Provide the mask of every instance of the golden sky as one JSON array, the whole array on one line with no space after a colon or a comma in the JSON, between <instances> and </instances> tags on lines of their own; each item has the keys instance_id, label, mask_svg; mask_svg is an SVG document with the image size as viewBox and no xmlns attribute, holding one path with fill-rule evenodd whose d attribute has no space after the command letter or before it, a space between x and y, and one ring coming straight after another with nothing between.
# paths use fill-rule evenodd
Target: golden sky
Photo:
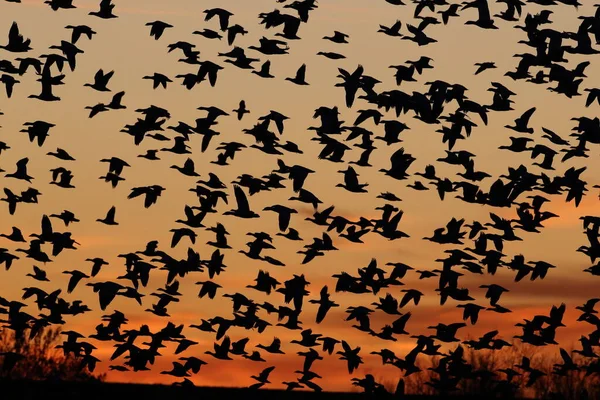
<instances>
[{"instance_id":1,"label":"golden sky","mask_svg":"<svg viewBox=\"0 0 600 400\"><path fill-rule=\"evenodd\" d=\"M84 36L77 44L85 53L78 56L75 72L65 71L64 85L53 88L60 102L48 103L26 97L40 90L32 71L21 77L10 100L0 92L0 139L12 148L0 155L0 168L13 173L15 162L27 156L33 184L3 177L2 185L18 193L31 185L42 192L39 205L20 204L12 217L4 203L0 209L0 232L7 233L16 225L27 235L40 231L41 215L70 210L82 221L68 227L80 245L78 251L66 251L46 266L23 257L0 275L0 296L20 300L23 287L38 285L47 292L60 287L66 300L81 299L94 311L69 319L64 327L92 335L101 315L96 295L82 282L71 295L66 293L67 276L61 271L75 269L90 273L86 258L103 257L110 263L94 280L111 280L124 273L123 260L116 255L143 249L148 240L159 240L160 248L177 257L185 257L187 239L174 249L168 249L176 219L182 218L184 204L195 205L194 180L168 167L182 164L187 156L160 152L161 161L153 162L136 157L147 150L171 146L146 138L139 147L121 129L139 116L132 111L154 105L168 109L172 115L165 127L181 121L191 124L205 114L196 107L213 105L229 112L243 99L251 113L240 122L233 116L220 118L209 151L200 153L200 136L191 136L192 158L203 179L213 171L227 184L244 172L260 177L277 168L276 158L251 148L240 152L229 167L214 166L216 144L226 140L253 144L241 129L250 128L272 109L289 117L282 139L296 142L305 154L284 154L287 165L300 164L317 171L304 184L327 205L336 205L335 213L350 218L379 216L373 209L384 202L375 198L381 191L392 191L404 201L397 204L405 213L399 228L412 237L391 242L372 233L365 236L363 245L334 238L338 250L303 266L297 252L304 244L275 239L276 250L267 253L287 263L285 269L247 258L234 250L226 251L227 270L213 280L223 286L220 293L243 292L258 302L283 303L281 294L267 295L245 288L262 268L281 282L303 273L309 282L310 299L315 299L324 284L333 292L335 280L330 276L345 270L353 274L375 257L380 265L397 260L419 269L440 268L434 261L449 247L421 240L454 217L488 222L490 211L511 218L514 211L464 203L450 194L442 203L434 190L418 192L406 187L407 181L396 181L376 171L389 167L389 157L401 145L417 159L408 171L414 174L445 154L436 125L427 125L413 118L411 113L399 117L412 129L402 132L403 144L386 147L381 141L371 158L372 168L357 167L361 182L369 182L368 194L354 194L334 186L342 181L341 166L316 158L320 150L308 128L319 123L311 118L316 107L338 105L345 124L352 124L358 111L372 106L359 100L351 110L345 106L343 90L335 87L339 67L351 71L363 64L366 73L382 81L377 90L425 91L424 83L439 79L468 86L467 96L482 104L491 104L490 82L501 82L516 93L513 112L490 113L487 127L476 116L472 119L479 125L468 140L458 142L454 149L474 152L476 168L497 176L520 164L539 174L526 153L518 154L496 149L514 133L504 128L531 107L538 107L529 124L536 129L533 137L540 142L541 127L548 127L567 139L573 125L572 117L596 117L599 107L584 108L585 96L570 99L546 90L547 85L534 85L502 76L518 64L512 54L532 51L517 42L526 36L511 23L496 20L501 29L488 31L463 24L477 13L470 9L446 25L428 26L427 33L439 42L426 46L376 33L380 24L392 25L397 19L411 24L413 6L395 7L383 1L345 0L321 0L299 32L300 40L290 42L290 55L268 56L248 50L246 55L271 61L271 81L224 63L217 53L229 51L225 40L210 40L191 33L202 28L219 29L216 20L205 22L202 10L220 6L234 13L230 23L243 25L249 33L236 39L236 46L256 45L262 36L272 38L277 29L265 31L257 16L281 6L272 0L235 1L149 0L115 1L118 19L102 20L86 14L97 7L97 1L75 0L77 9L53 11L40 0L22 0L22 4L0 2L0 38L6 35L13 21L17 21L22 34L32 39L31 57L49 53L48 47L70 38L66 25L87 24L98 33L90 42ZM513 325L564 301L569 309L565 320L568 328L559 329L558 342L573 343L587 327L575 323L574 307L597 295L597 282L581 270L590 266L587 258L574 250L587 243L578 217L600 212L595 184L600 184L600 159L594 146L588 159L555 164L557 175L572 166L588 166L583 176L591 190L577 209L562 196L549 196L553 202L544 208L558 214L539 235L517 231L524 241L505 244L507 256L523 253L528 260L543 260L558 266L542 281L512 283L513 272L502 269L495 277L466 275L463 281L479 304L485 304L479 285L494 282L511 290L500 302L515 312L503 315L482 311L478 324L459 331L463 338L498 328L506 340L519 332ZM264 365L241 359L230 362L216 360L202 353L213 345L214 336L186 327L187 337L200 343L181 355L196 355L209 363L190 379L199 385L249 385L249 376L272 364L277 366L270 379L276 388L303 364L295 352L305 350L288 342L300 333L270 326L262 336L233 327L228 334L235 340L250 336L249 349L280 336L287 355L270 356ZM354 329L343 320L347 306L368 305L379 296L332 293L332 298L341 305L319 325L313 323L317 306L305 305L301 318L305 328L361 346L364 363L356 375L396 376L395 368L382 368L380 359L367 353L386 347L403 356L414 343L402 337L396 343L380 341ZM426 326L461 320L454 300L440 308L434 281L420 281L409 271L403 286L425 291L421 306L405 308L414 314L406 329L412 334L430 334ZM182 302L169 304L170 321L186 326L217 315L230 316L230 300L198 298L195 282L206 277L192 274L181 281ZM204 82L188 91L174 75L197 71L197 67L177 62L182 52L167 53L167 45L182 40L195 43L202 59L224 65L215 88ZM106 311L119 310L127 314L130 330L146 323L154 330L162 328L168 320L143 311L151 305L151 293L164 285L166 274L153 270L142 308L129 298L117 297ZM277 232L276 213L263 212L257 221L213 214L204 219L206 227L222 222L230 233L229 243L235 250L243 248L251 231ZM253 211L278 203L298 208L291 224L308 243L321 235L321 229L303 219L312 213L311 206L287 201L293 191L289 188L250 196ZM324 361L314 363L314 371L326 377L319 383L327 390L349 390L351 377L338 357L326 356ZM158 373L171 367L173 348L167 347L150 372L109 372L109 381L173 382L173 378ZM422 56L432 57L434 68L397 89L390 67ZM592 1L577 9L560 5L553 8L553 30L576 31L581 15L593 15ZM116 190L98 179L108 168L100 159L117 156L131 164ZM27 135L19 132L24 122L42 120L56 124L42 148L28 141ZM144 210L141 199L126 200L131 188L156 184L167 188L156 205ZM112 110L90 119L84 107L110 101L111 95L124 89L126 110ZM84 86L99 68L116 71L109 85L113 92L101 93ZM50 186L51 169L60 165L73 170L75 190ZM199 229L195 250L208 259L214 248L203 244L215 238L213 233ZM108 370L112 344L96 342L100 373ZM159 19L174 25L156 42L145 23ZM175 81L166 90L156 89L143 76L161 72ZM283 80L306 62L308 86L297 86ZM38 283L25 276L35 264L47 270L50 283ZM115 204L119 226L107 226L94 222ZM600 70L591 64L582 87L600 87ZM321 39L335 30L350 34L349 44L339 45ZM436 162L437 175L455 180L460 168ZM59 146L77 159L70 164L45 155ZM474 62L494 61L499 68L474 76ZM391 316L375 312L371 323L376 329L393 320ZM319 50L343 53L347 59L333 61L316 55ZM591 57L568 55L570 68ZM0 238L0 246L13 252L19 245ZM344 159L357 161L361 149L353 149ZM381 135L382 127L369 122L363 126ZM0 49L0 60L21 56ZM529 3L524 13L537 13L543 8ZM54 229L65 230L59 220L53 220ZM388 291L400 299L398 287ZM481 184L487 190L494 177ZM26 310L35 314L35 304ZM490 4L495 14L498 4ZM385 118L396 118L392 111Z\"/></svg>"}]
</instances>

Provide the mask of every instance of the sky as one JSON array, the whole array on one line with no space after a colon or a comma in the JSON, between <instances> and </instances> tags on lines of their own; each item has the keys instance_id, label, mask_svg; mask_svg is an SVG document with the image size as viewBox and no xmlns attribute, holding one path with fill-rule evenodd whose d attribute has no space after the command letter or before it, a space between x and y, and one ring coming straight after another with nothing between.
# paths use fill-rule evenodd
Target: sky
<instances>
[{"instance_id":1,"label":"sky","mask_svg":"<svg viewBox=\"0 0 600 400\"><path fill-rule=\"evenodd\" d=\"M121 129L139 116L133 110L154 105L170 110L168 126L205 116L199 106L215 106L231 113L243 98L251 112L240 122L233 116L220 118L209 150L202 154L199 135L190 138L196 170L204 178L213 171L227 184L243 173L260 177L277 168L277 157L246 148L227 167L215 166L216 145L224 140L253 144L243 132L272 109L289 117L282 138L297 143L305 154L284 154L286 165L300 164L315 170L304 185L327 205L335 205L335 213L351 219L379 217L374 208L384 204L376 195L391 190L403 200L396 205L405 212L400 228L411 237L391 242L373 233L365 235L363 245L333 238L338 249L303 266L297 252L304 245L276 238L270 255L285 262L286 267L277 267L239 255L251 231L277 232L276 214L259 211L277 202L297 208L291 224L307 242L321 235L321 229L303 219L312 214L312 206L288 201L292 188L252 195L249 204L261 217L250 221L220 214L230 206L219 206L220 213L207 216L204 225L225 224L233 250L225 251L226 271L213 280L223 287L218 294L240 292L259 302L283 303L281 294L267 295L245 288L264 269L281 282L302 273L310 283L308 299L316 299L322 286L336 287L332 275L344 271L354 274L374 257L382 267L386 262L403 262L417 269L434 270L448 246L421 240L454 217L487 222L490 212L513 219L514 211L464 203L451 194L442 202L434 190L419 192L406 187L407 181L396 181L377 171L389 167L389 156L401 146L416 158L408 172L420 172L446 153L436 125L427 125L407 114L398 118L411 128L402 133L403 143L389 147L380 142L371 158L372 168L357 167L361 182L369 182L368 193L351 193L334 185L343 181L339 165L317 158L320 150L309 127L319 123L311 117L317 107L338 105L342 120L351 125L359 111L373 106L360 100L350 110L345 106L343 89L335 87L339 67L352 72L360 63L367 74L380 79L380 90L425 91L425 83L439 79L467 86L467 97L483 104L491 104L490 82L501 82L516 93L513 112L491 113L487 127L473 117L478 126L468 140L459 141L454 149L474 152L476 168L496 177L521 164L539 174L528 155L499 150L513 133L504 127L531 107L538 107L529 124L536 130L532 137L539 141L544 126L567 138L574 125L573 117L596 117L597 105L585 109L585 95L571 99L547 90L548 85L534 85L502 76L519 62L513 55L531 50L518 42L526 35L506 21L497 20L498 30L483 30L463 23L476 17L475 10L466 10L447 25L428 26L427 33L439 42L424 46L378 33L379 24L412 23L413 6L393 6L384 1L322 0L299 31L300 40L290 41L290 55L268 56L248 50L247 55L269 61L274 79L267 80L223 62L217 54L230 49L225 40L211 40L191 33L196 30L219 28L216 20L204 21L203 10L219 6L232 11L231 23L243 25L249 33L236 39L236 46L256 45L262 36L273 38L278 29L264 31L257 14L282 7L274 1L178 1L138 0L115 1L116 19L102 20L86 14L97 8L97 1L75 0L76 9L53 11L39 0L22 0L21 4L0 2L0 38L7 34L13 20L32 42L29 57L50 53L49 46L71 39L67 25L87 24L97 32L91 41L83 37L76 45L85 52L77 57L77 66L54 91L62 100L51 104L26 97L40 90L32 71L21 77L10 100L0 92L0 139L12 147L0 155L0 167L9 173L20 158L28 157L33 184L2 177L2 185L17 193L32 186L41 191L40 204L21 204L12 217L4 203L0 209L0 232L7 233L16 225L27 235L40 231L41 216L69 209L82 221L68 227L79 244L77 251L65 251L46 266L23 257L0 275L0 296L18 301L24 287L36 285L48 291L61 288L65 300L81 299L93 311L67 319L64 328L91 335L101 316L117 309L128 316L130 330L144 324L157 331L169 321L184 325L187 338L200 342L181 355L196 355L209 363L190 380L201 385L236 386L251 384L249 377L270 365L277 366L270 380L277 388L303 365L295 353L304 349L288 342L299 337L299 332L271 326L262 335L233 327L229 334L233 340L250 337L249 349L278 337L284 342L285 355L270 356L264 365L241 359L222 362L202 353L213 346L214 336L186 327L217 315L230 316L230 300L217 296L214 300L197 298L199 275L180 278L182 301L169 304L170 319L142 311L151 305L151 293L164 285L166 274L153 270L142 308L129 298L117 297L105 312L100 311L96 294L82 283L117 279L125 270L119 254L142 250L147 242L158 239L160 248L175 256L185 257L188 241L169 249L174 220L182 217L185 204L195 205L194 179L168 167L182 164L187 156L159 152L160 161L149 161L136 156L169 145L146 138L139 147ZM543 260L557 266L544 280L513 282L514 272L502 270L494 277L465 275L462 281L478 304L484 304L482 284L497 283L511 290L500 303L514 311L506 315L483 311L477 324L459 331L462 338L497 329L505 340L519 332L514 324L563 302L567 304L566 326L558 331L559 343L573 343L588 327L577 322L574 307L597 295L596 278L582 272L590 261L575 249L586 244L579 216L599 214L598 192L590 187L600 184L598 150L592 146L589 159L555 163L559 175L572 166L589 168L583 175L590 190L579 206L565 202L564 195L553 196L544 209L559 214L538 234L517 231L524 240L506 244L505 255L525 254L527 260ZM368 353L386 347L402 356L415 344L403 336L396 342L384 342L358 331L343 320L347 306L369 305L388 291L375 295L331 294L340 305L319 325L314 323L316 306L306 304L301 318L305 328L348 341L353 347L360 346L365 363L356 373L398 377L396 371ZM406 328L412 335L429 334L428 326L462 319L454 301L440 307L435 280L421 280L409 271L402 287L423 290L422 304L402 309L414 314ZM197 67L177 62L181 52L167 53L167 45L183 39L197 45L201 59L224 65L215 88L204 82L189 91L174 75L197 71ZM174 378L161 374L176 358L168 346L149 372L108 372L113 345L90 340L98 347L94 354L103 361L98 367L110 381L172 383ZM313 367L326 378L319 382L327 390L350 390L350 376L336 356L327 356ZM434 68L397 88L390 67L423 56L431 57ZM594 14L592 1L580 8L555 5L552 28L561 31L576 31L580 16ZM67 277L61 271L75 269L90 272L86 258L102 257L110 263L96 278L82 281L72 294L66 294ZM98 179L108 168L100 159L118 156L132 165L122 173L126 180L115 189ZM19 132L26 121L42 120L55 124L42 148ZM156 204L146 210L140 199L127 200L131 188L157 184L167 188ZM123 90L126 109L102 113L90 119L84 107L110 101L113 94ZM60 165L73 170L75 190L50 185L51 169ZM116 71L105 94L86 87L98 69ZM207 259L214 249L206 244L215 235L200 228L194 249ZM155 89L143 76L160 72L175 80L166 89ZM146 23L159 20L173 24L158 41L151 38ZM284 80L306 63L308 86L297 86ZM600 87L600 70L590 66L582 87ZM436 162L437 175L455 180L460 168ZM36 265L45 269L51 282L39 283L25 276ZM96 222L114 204L118 226L106 226ZM337 44L321 39L337 30L349 34L349 44ZM45 155L58 147L66 150L77 160L69 163ZM475 62L494 61L499 68L474 76ZM391 322L394 317L378 312L371 317L374 328ZM315 54L320 51L342 52L347 58L333 61ZM21 245L0 238L0 246L13 251ZM569 67L591 58L570 54ZM14 60L18 55L0 49L0 59ZM523 13L538 13L543 8L529 3ZM346 153L346 160L358 160L360 148ZM383 128L369 121L363 126L380 134ZM393 287L388 292L400 299L399 289ZM58 220L53 220L54 229L65 230ZM28 301L28 312L35 312L35 305ZM488 189L493 177L480 184ZM385 114L387 119L395 118L393 111ZM495 14L500 5L490 4Z\"/></svg>"}]
</instances>

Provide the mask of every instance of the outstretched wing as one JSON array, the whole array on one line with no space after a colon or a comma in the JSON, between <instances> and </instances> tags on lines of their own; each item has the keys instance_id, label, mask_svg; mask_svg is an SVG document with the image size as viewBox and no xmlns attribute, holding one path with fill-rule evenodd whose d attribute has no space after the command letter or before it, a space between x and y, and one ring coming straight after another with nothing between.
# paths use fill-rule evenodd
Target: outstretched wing
<instances>
[{"instance_id":1,"label":"outstretched wing","mask_svg":"<svg viewBox=\"0 0 600 400\"><path fill-rule=\"evenodd\" d=\"M528 124L531 117L536 110L536 107L532 107L524 113L523 114L519 119L524 125L526 125Z\"/></svg>"},{"instance_id":2,"label":"outstretched wing","mask_svg":"<svg viewBox=\"0 0 600 400\"><path fill-rule=\"evenodd\" d=\"M53 233L53 230L51 222L48 216L44 215L42 218L41 226L42 230L42 236L45 237L52 237Z\"/></svg>"},{"instance_id":3,"label":"outstretched wing","mask_svg":"<svg viewBox=\"0 0 600 400\"><path fill-rule=\"evenodd\" d=\"M357 187L359 184L358 179L358 175L355 170L351 167L349 167L347 171L344 175L344 178L346 186L351 187Z\"/></svg>"},{"instance_id":4,"label":"outstretched wing","mask_svg":"<svg viewBox=\"0 0 600 400\"><path fill-rule=\"evenodd\" d=\"M128 196L128 199L132 199L146 193L146 188L142 187L134 187L136 188L132 188L131 192Z\"/></svg>"},{"instance_id":5,"label":"outstretched wing","mask_svg":"<svg viewBox=\"0 0 600 400\"><path fill-rule=\"evenodd\" d=\"M23 37L19 32L19 28L17 22L13 22L9 31L9 42L17 41L21 41Z\"/></svg>"},{"instance_id":6,"label":"outstretched wing","mask_svg":"<svg viewBox=\"0 0 600 400\"><path fill-rule=\"evenodd\" d=\"M241 187L236 185L235 187L234 185L234 192L238 208L238 210L243 212L246 211L250 211L249 203L245 194Z\"/></svg>"},{"instance_id":7,"label":"outstretched wing","mask_svg":"<svg viewBox=\"0 0 600 400\"><path fill-rule=\"evenodd\" d=\"M115 216L116 212L116 207L114 206L112 206L107 213L106 219L109 220L114 221Z\"/></svg>"}]
</instances>

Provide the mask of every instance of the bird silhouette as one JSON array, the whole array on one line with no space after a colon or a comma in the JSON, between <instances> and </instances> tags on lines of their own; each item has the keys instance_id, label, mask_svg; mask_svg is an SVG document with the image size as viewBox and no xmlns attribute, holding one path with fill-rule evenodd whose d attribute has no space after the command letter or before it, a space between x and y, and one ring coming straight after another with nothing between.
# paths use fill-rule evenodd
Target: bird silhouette
<instances>
[{"instance_id":1,"label":"bird silhouette","mask_svg":"<svg viewBox=\"0 0 600 400\"><path fill-rule=\"evenodd\" d=\"M308 85L308 84L305 79L306 71L306 64L303 64L297 71L295 76L286 78L286 80L291 82L297 85Z\"/></svg>"},{"instance_id":2,"label":"bird silhouette","mask_svg":"<svg viewBox=\"0 0 600 400\"><path fill-rule=\"evenodd\" d=\"M13 22L9 31L8 36L8 41L7 45L0 45L0 49L1 48L7 51L12 52L18 53L27 52L32 49L30 45L31 43L31 39L27 39L21 34L17 23Z\"/></svg>"},{"instance_id":3,"label":"bird silhouette","mask_svg":"<svg viewBox=\"0 0 600 400\"><path fill-rule=\"evenodd\" d=\"M95 11L89 12L89 15L91 15L104 19L108 19L117 18L117 16L113 14L113 10L115 6L116 5L112 4L112 0L101 0L99 6L99 11Z\"/></svg>"},{"instance_id":4,"label":"bird silhouette","mask_svg":"<svg viewBox=\"0 0 600 400\"><path fill-rule=\"evenodd\" d=\"M508 128L517 131L515 132L528 133L533 133L534 129L527 126L531 117L536 110L535 106L525 112L522 116L515 120L515 126L505 126Z\"/></svg>"},{"instance_id":5,"label":"bird silhouette","mask_svg":"<svg viewBox=\"0 0 600 400\"><path fill-rule=\"evenodd\" d=\"M115 221L116 207L112 206L107 213L105 218L101 219L97 219L97 221L107 225L117 225L119 224Z\"/></svg>"},{"instance_id":6,"label":"bird silhouette","mask_svg":"<svg viewBox=\"0 0 600 400\"><path fill-rule=\"evenodd\" d=\"M151 27L150 36L155 38L155 40L159 40L162 36L164 32L167 28L173 28L173 26L165 22L161 21L152 21L154 22L149 22L144 25L149 26Z\"/></svg>"}]
</instances>

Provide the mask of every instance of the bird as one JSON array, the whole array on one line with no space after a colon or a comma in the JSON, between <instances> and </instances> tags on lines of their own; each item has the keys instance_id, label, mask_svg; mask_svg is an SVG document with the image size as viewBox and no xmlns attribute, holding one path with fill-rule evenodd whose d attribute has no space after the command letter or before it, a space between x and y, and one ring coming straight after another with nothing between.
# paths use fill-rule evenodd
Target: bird
<instances>
[{"instance_id":1,"label":"bird","mask_svg":"<svg viewBox=\"0 0 600 400\"><path fill-rule=\"evenodd\" d=\"M205 353L211 355L215 358L223 360L233 360L228 354L230 349L230 344L231 342L229 337L225 336L221 343L222 344L214 343L214 352L210 351L206 351Z\"/></svg>"},{"instance_id":2,"label":"bird","mask_svg":"<svg viewBox=\"0 0 600 400\"><path fill-rule=\"evenodd\" d=\"M554 144L561 146L569 145L569 142L565 140L557 134L551 130L546 128L542 127L544 134L542 137L547 139Z\"/></svg>"},{"instance_id":3,"label":"bird","mask_svg":"<svg viewBox=\"0 0 600 400\"><path fill-rule=\"evenodd\" d=\"M536 110L536 107L533 107L528 110L520 117L515 120L515 125L513 126L506 125L505 127L521 133L527 133L532 134L534 131L534 129L528 126L529 121L531 117Z\"/></svg>"},{"instance_id":4,"label":"bird","mask_svg":"<svg viewBox=\"0 0 600 400\"><path fill-rule=\"evenodd\" d=\"M68 25L64 28L72 30L71 39L71 43L76 44L83 34L89 39L87 40L92 40L93 36L98 33L86 25Z\"/></svg>"},{"instance_id":5,"label":"bird","mask_svg":"<svg viewBox=\"0 0 600 400\"><path fill-rule=\"evenodd\" d=\"M244 192L239 185L234 185L234 192L236 200L237 205L237 209L232 210L224 212L224 215L231 215L242 218L257 218L260 216L250 209L248 200Z\"/></svg>"},{"instance_id":6,"label":"bird","mask_svg":"<svg viewBox=\"0 0 600 400\"><path fill-rule=\"evenodd\" d=\"M94 11L87 13L90 15L95 16L102 19L110 19L117 18L117 16L113 14L113 10L115 6L116 5L112 4L112 0L101 0L99 6L99 11Z\"/></svg>"},{"instance_id":7,"label":"bird","mask_svg":"<svg viewBox=\"0 0 600 400\"><path fill-rule=\"evenodd\" d=\"M192 244L195 244L195 242L197 235L194 231L188 228L174 228L170 230L173 234L171 242L171 248L173 248L177 246L177 245L183 237L188 237Z\"/></svg>"},{"instance_id":8,"label":"bird","mask_svg":"<svg viewBox=\"0 0 600 400\"><path fill-rule=\"evenodd\" d=\"M6 92L7 98L11 98L15 84L19 83L21 82L12 76L7 74L2 74L0 77L0 82L5 85Z\"/></svg>"},{"instance_id":9,"label":"bird","mask_svg":"<svg viewBox=\"0 0 600 400\"><path fill-rule=\"evenodd\" d=\"M110 264L103 259L98 257L95 258L89 258L85 260L88 262L92 262L92 268L90 276L95 277L100 271L103 266L108 265Z\"/></svg>"},{"instance_id":10,"label":"bird","mask_svg":"<svg viewBox=\"0 0 600 400\"><path fill-rule=\"evenodd\" d=\"M33 268L33 273L26 274L26 276L29 276L38 281L45 282L43 281L47 282L51 281L47 278L47 272L34 265Z\"/></svg>"},{"instance_id":11,"label":"bird","mask_svg":"<svg viewBox=\"0 0 600 400\"><path fill-rule=\"evenodd\" d=\"M107 213L105 218L99 219L97 219L97 221L107 225L117 225L119 224L115 221L116 207L112 206Z\"/></svg>"},{"instance_id":12,"label":"bird","mask_svg":"<svg viewBox=\"0 0 600 400\"><path fill-rule=\"evenodd\" d=\"M478 67L475 73L475 75L477 75L489 69L493 69L497 68L497 67L494 62L484 62L480 63L477 63L474 65Z\"/></svg>"},{"instance_id":13,"label":"bird","mask_svg":"<svg viewBox=\"0 0 600 400\"><path fill-rule=\"evenodd\" d=\"M210 29L204 28L204 30L202 31L195 31L191 33L193 34L197 34L209 39L222 39L222 35L217 32Z\"/></svg>"},{"instance_id":14,"label":"bird","mask_svg":"<svg viewBox=\"0 0 600 400\"><path fill-rule=\"evenodd\" d=\"M293 214L297 214L297 210L281 205L274 205L272 206L264 207L263 211L272 211L278 213L279 229L281 232L285 232L288 229L292 213Z\"/></svg>"},{"instance_id":15,"label":"bird","mask_svg":"<svg viewBox=\"0 0 600 400\"><path fill-rule=\"evenodd\" d=\"M251 378L259 382L250 386L250 389L257 389L263 386L268 383L272 383L268 380L270 373L276 368L273 366L266 368L260 372L261 373L256 376L252 375Z\"/></svg>"},{"instance_id":16,"label":"bird","mask_svg":"<svg viewBox=\"0 0 600 400\"><path fill-rule=\"evenodd\" d=\"M241 100L237 109L233 110L233 112L235 112L237 116L238 121L241 121L243 118L245 114L249 114L251 112L246 108L246 104L244 100Z\"/></svg>"},{"instance_id":17,"label":"bird","mask_svg":"<svg viewBox=\"0 0 600 400\"><path fill-rule=\"evenodd\" d=\"M337 171L344 174L344 183L337 184L336 187L341 187L351 192L358 193L365 193L368 191L364 188L369 184L360 184L358 181L358 175L352 166L345 170L341 171Z\"/></svg>"},{"instance_id":18,"label":"bird","mask_svg":"<svg viewBox=\"0 0 600 400\"><path fill-rule=\"evenodd\" d=\"M149 22L144 25L149 26L151 27L150 36L155 38L155 40L159 40L162 36L165 30L169 28L173 28L173 25L170 24L162 21L158 21Z\"/></svg>"},{"instance_id":19,"label":"bird","mask_svg":"<svg viewBox=\"0 0 600 400\"><path fill-rule=\"evenodd\" d=\"M220 8L214 8L212 9L208 9L204 10L205 17L205 21L209 21L216 16L219 20L219 24L221 31L227 31L230 17L234 15L230 11Z\"/></svg>"},{"instance_id":20,"label":"bird","mask_svg":"<svg viewBox=\"0 0 600 400\"><path fill-rule=\"evenodd\" d=\"M21 159L16 163L16 167L17 167L15 172L10 174L6 174L5 177L9 178L13 178L26 181L30 183L32 179L35 179L33 177L28 175L27 168L27 167L29 160L27 157Z\"/></svg>"},{"instance_id":21,"label":"bird","mask_svg":"<svg viewBox=\"0 0 600 400\"><path fill-rule=\"evenodd\" d=\"M303 85L308 85L308 84L305 79L306 71L306 64L302 64L302 65L297 71L295 76L286 78L286 80L298 85L302 86Z\"/></svg>"},{"instance_id":22,"label":"bird","mask_svg":"<svg viewBox=\"0 0 600 400\"><path fill-rule=\"evenodd\" d=\"M227 39L229 46L233 45L238 34L239 35L245 35L249 32L248 31L244 29L245 28L238 24L233 24L235 25L229 26L227 28Z\"/></svg>"},{"instance_id":23,"label":"bird","mask_svg":"<svg viewBox=\"0 0 600 400\"><path fill-rule=\"evenodd\" d=\"M328 292L328 287L324 286L321 290L320 295L320 300L309 300L309 303L315 304L319 304L319 306L316 317L316 323L321 323L326 316L329 310L333 307L338 307L339 305L330 299L330 296Z\"/></svg>"},{"instance_id":24,"label":"bird","mask_svg":"<svg viewBox=\"0 0 600 400\"><path fill-rule=\"evenodd\" d=\"M97 91L111 91L107 87L108 83L114 74L114 70L106 73L100 68L96 73L94 77L94 83L91 84L89 83L84 84L84 86L92 88Z\"/></svg>"},{"instance_id":25,"label":"bird","mask_svg":"<svg viewBox=\"0 0 600 400\"><path fill-rule=\"evenodd\" d=\"M142 79L152 80L153 84L153 89L157 89L161 85L164 89L168 89L167 88L168 83L172 83L173 82L170 78L163 74L155 72L153 75L148 75L143 77Z\"/></svg>"},{"instance_id":26,"label":"bird","mask_svg":"<svg viewBox=\"0 0 600 400\"><path fill-rule=\"evenodd\" d=\"M219 285L211 281L204 281L202 282L196 282L197 285L202 285L200 291L198 295L198 297L202 298L207 295L210 299L214 299L218 288L221 288L221 285Z\"/></svg>"},{"instance_id":27,"label":"bird","mask_svg":"<svg viewBox=\"0 0 600 400\"><path fill-rule=\"evenodd\" d=\"M196 177L200 176L195 170L195 165L192 159L191 158L187 158L183 166L172 165L170 168L174 169L178 171L185 176Z\"/></svg>"},{"instance_id":28,"label":"bird","mask_svg":"<svg viewBox=\"0 0 600 400\"><path fill-rule=\"evenodd\" d=\"M401 37L401 36L400 32L402 25L401 21L397 20L393 25L389 27L380 24L380 28L378 32L384 33L386 35L394 37Z\"/></svg>"},{"instance_id":29,"label":"bird","mask_svg":"<svg viewBox=\"0 0 600 400\"><path fill-rule=\"evenodd\" d=\"M117 283L109 281L99 282L87 283L86 286L92 287L94 292L98 293L100 309L104 311L107 308L117 295L119 291L125 287Z\"/></svg>"},{"instance_id":30,"label":"bird","mask_svg":"<svg viewBox=\"0 0 600 400\"><path fill-rule=\"evenodd\" d=\"M10 52L19 53L27 52L33 49L30 47L31 39L26 39L20 32L17 22L13 22L10 28L8 35L8 43L5 45L0 45L0 48Z\"/></svg>"},{"instance_id":31,"label":"bird","mask_svg":"<svg viewBox=\"0 0 600 400\"><path fill-rule=\"evenodd\" d=\"M128 199L132 199L140 196L144 196L144 207L148 208L157 202L158 199L161 195L165 188L159 185L149 185L151 186L139 187L135 187L131 189L131 193L127 197Z\"/></svg>"},{"instance_id":32,"label":"bird","mask_svg":"<svg viewBox=\"0 0 600 400\"><path fill-rule=\"evenodd\" d=\"M350 37L346 34L338 31L334 31L334 34L331 36L327 36L323 37L324 40L328 40L334 43L341 44L345 44L349 43L347 39Z\"/></svg>"},{"instance_id":33,"label":"bird","mask_svg":"<svg viewBox=\"0 0 600 400\"><path fill-rule=\"evenodd\" d=\"M316 53L318 54L316 55L320 55L325 57L329 59L336 60L343 59L347 58L345 56L339 53L331 52L325 52L321 51Z\"/></svg>"},{"instance_id":34,"label":"bird","mask_svg":"<svg viewBox=\"0 0 600 400\"><path fill-rule=\"evenodd\" d=\"M10 234L0 234L0 237L3 237L11 241L16 242L26 242L26 241L20 229L16 227L12 227L12 230Z\"/></svg>"},{"instance_id":35,"label":"bird","mask_svg":"<svg viewBox=\"0 0 600 400\"><path fill-rule=\"evenodd\" d=\"M47 155L52 156L64 161L75 161L75 159L65 150L61 148L56 148L58 149L54 152L48 152Z\"/></svg>"},{"instance_id":36,"label":"bird","mask_svg":"<svg viewBox=\"0 0 600 400\"><path fill-rule=\"evenodd\" d=\"M67 293L72 293L76 287L79 282L84 278L89 278L89 276L80 271L76 270L71 270L73 271L63 271L63 274L67 274L71 275L71 277L68 284Z\"/></svg>"},{"instance_id":37,"label":"bird","mask_svg":"<svg viewBox=\"0 0 600 400\"><path fill-rule=\"evenodd\" d=\"M269 60L268 60L263 63L258 71L254 70L250 72L262 78L274 78L274 77L270 72L270 66L271 64Z\"/></svg>"},{"instance_id":38,"label":"bird","mask_svg":"<svg viewBox=\"0 0 600 400\"><path fill-rule=\"evenodd\" d=\"M93 117L101 112L104 112L109 110L105 104L99 103L93 106L86 106L85 109L89 109L90 111L89 118L93 118Z\"/></svg>"}]
</instances>

